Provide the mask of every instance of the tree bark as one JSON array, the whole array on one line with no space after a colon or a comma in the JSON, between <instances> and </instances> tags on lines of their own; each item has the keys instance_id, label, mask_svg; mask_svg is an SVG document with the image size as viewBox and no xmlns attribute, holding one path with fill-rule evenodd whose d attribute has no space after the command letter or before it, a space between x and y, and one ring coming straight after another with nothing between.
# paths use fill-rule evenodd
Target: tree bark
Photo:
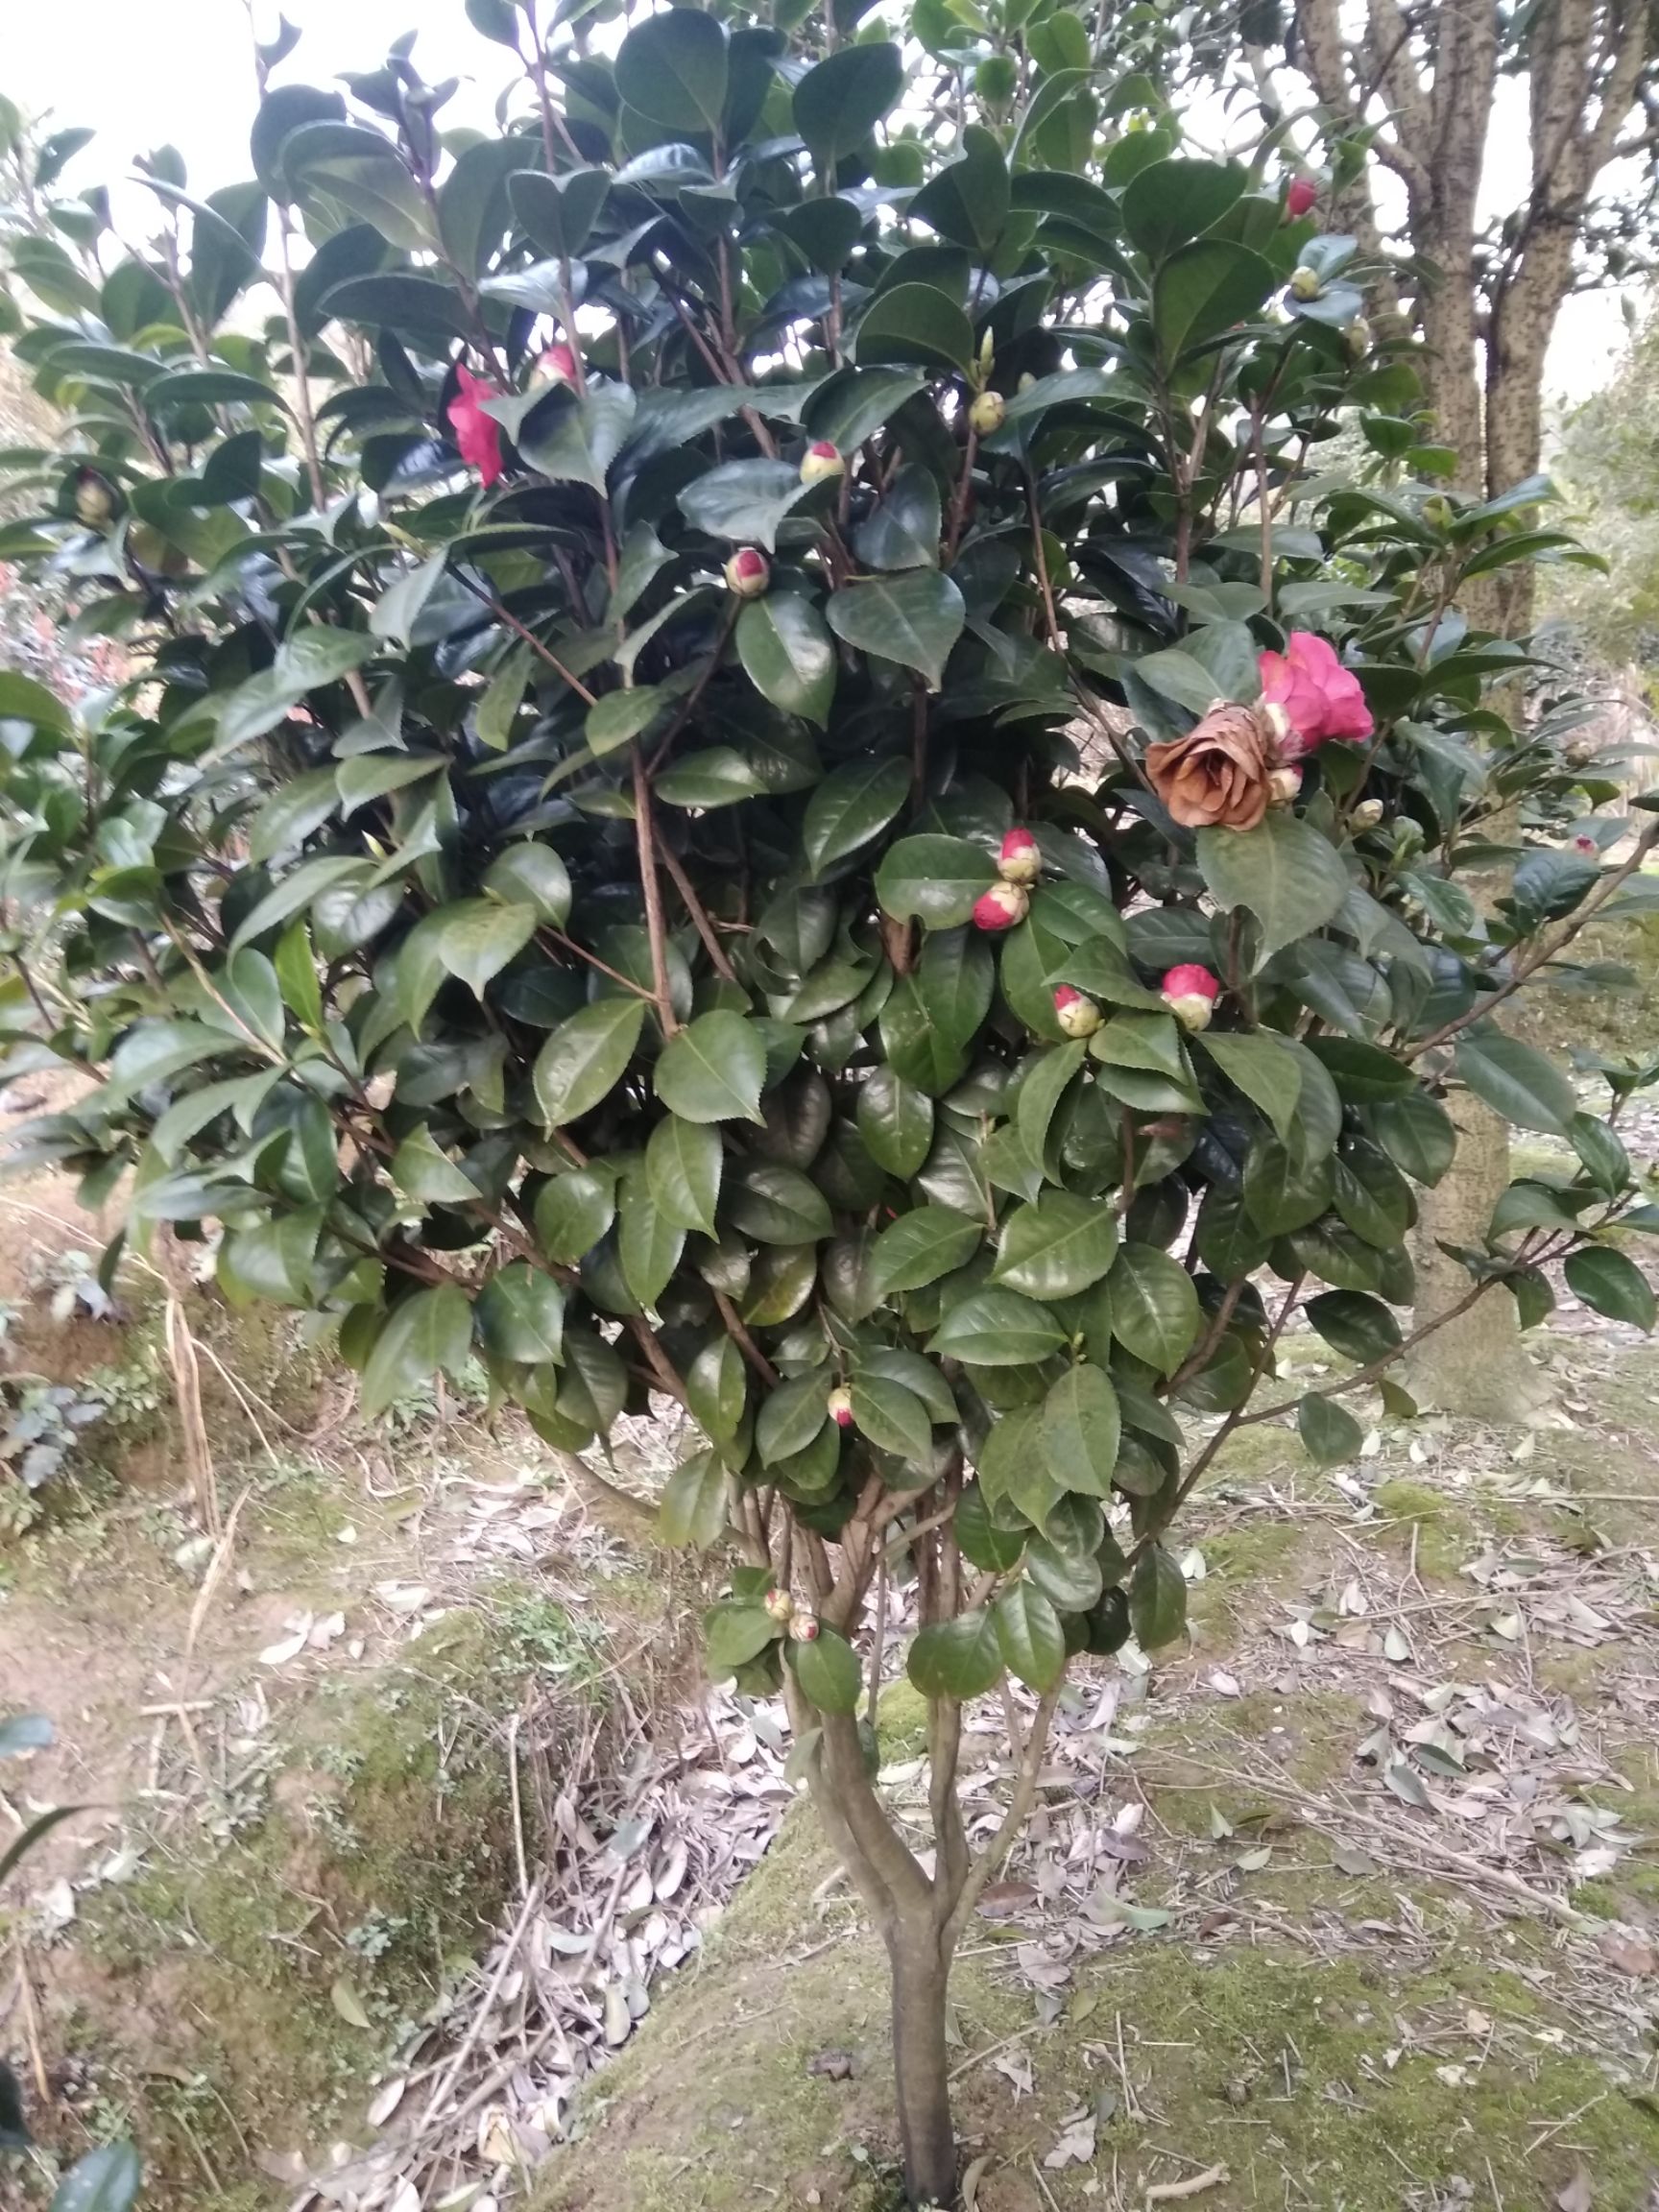
<instances>
[{"instance_id":1,"label":"tree bark","mask_svg":"<svg viewBox=\"0 0 1659 2212\"><path fill-rule=\"evenodd\" d=\"M897 2097L906 2194L912 2206L950 2207L956 2203L956 2149L950 2107L946 2019L949 1967L945 1939L937 1924L922 1924L902 1915L888 1936Z\"/></svg>"},{"instance_id":2,"label":"tree bark","mask_svg":"<svg viewBox=\"0 0 1659 2212\"><path fill-rule=\"evenodd\" d=\"M1534 1409L1548 1393L1524 1352L1514 1300L1500 1287L1425 1337L1408 1358L1407 1382L1417 1401L1474 1419L1507 1425ZM1439 1186L1423 1193L1412 1253L1417 1281L1415 1318L1419 1324L1448 1310L1469 1293L1470 1279L1465 1267L1439 1249L1440 1241L1478 1247L1483 1243L1492 1210L1509 1180L1508 1127L1500 1118L1465 1092L1446 1102L1459 1132L1455 1163Z\"/></svg>"}]
</instances>

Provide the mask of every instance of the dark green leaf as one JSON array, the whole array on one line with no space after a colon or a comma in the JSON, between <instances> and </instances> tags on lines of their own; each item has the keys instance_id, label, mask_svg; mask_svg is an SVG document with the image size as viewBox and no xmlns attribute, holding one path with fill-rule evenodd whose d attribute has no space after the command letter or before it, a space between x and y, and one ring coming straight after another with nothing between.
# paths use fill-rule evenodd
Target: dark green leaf
<instances>
[{"instance_id":1,"label":"dark green leaf","mask_svg":"<svg viewBox=\"0 0 1659 2212\"><path fill-rule=\"evenodd\" d=\"M928 1348L937 1356L949 1355L977 1366L1020 1366L1042 1360L1058 1348L1065 1336L1061 1327L1047 1309L1009 1290L995 1287L972 1292L946 1311Z\"/></svg>"},{"instance_id":2,"label":"dark green leaf","mask_svg":"<svg viewBox=\"0 0 1659 2212\"><path fill-rule=\"evenodd\" d=\"M1649 1332L1655 1324L1656 1307L1654 1291L1641 1269L1625 1255L1608 1247L1590 1245L1570 1253L1563 1269L1569 1288L1595 1311Z\"/></svg>"},{"instance_id":3,"label":"dark green leaf","mask_svg":"<svg viewBox=\"0 0 1659 2212\"><path fill-rule=\"evenodd\" d=\"M856 1711L862 1687L862 1671L858 1658L848 1640L832 1629L822 1625L816 1637L809 1642L793 1642L787 1647L797 1681L807 1701L819 1711L845 1715Z\"/></svg>"},{"instance_id":4,"label":"dark green leaf","mask_svg":"<svg viewBox=\"0 0 1659 2212\"><path fill-rule=\"evenodd\" d=\"M803 848L813 873L820 874L877 836L897 816L909 793L910 774L908 762L897 757L865 757L830 773L816 788L807 806L803 830Z\"/></svg>"},{"instance_id":5,"label":"dark green leaf","mask_svg":"<svg viewBox=\"0 0 1659 2212\"><path fill-rule=\"evenodd\" d=\"M898 44L882 43L846 45L809 68L796 85L793 96L793 124L822 175L828 179L843 157L859 150L898 99L904 84L904 63Z\"/></svg>"},{"instance_id":6,"label":"dark green leaf","mask_svg":"<svg viewBox=\"0 0 1659 2212\"><path fill-rule=\"evenodd\" d=\"M849 645L921 671L930 689L941 687L946 661L965 624L966 607L956 584L936 570L926 569L849 585L831 594L826 610L830 628Z\"/></svg>"},{"instance_id":7,"label":"dark green leaf","mask_svg":"<svg viewBox=\"0 0 1659 2212\"><path fill-rule=\"evenodd\" d=\"M1355 1458L1363 1443L1363 1432L1358 1421L1331 1398L1309 1393L1298 1404L1297 1426L1303 1445L1316 1464L1323 1466L1335 1464Z\"/></svg>"},{"instance_id":8,"label":"dark green leaf","mask_svg":"<svg viewBox=\"0 0 1659 2212\"><path fill-rule=\"evenodd\" d=\"M1565 1138L1579 1107L1569 1078L1537 1049L1500 1030L1464 1032L1455 1046L1455 1064L1458 1077L1475 1095L1511 1124Z\"/></svg>"},{"instance_id":9,"label":"dark green leaf","mask_svg":"<svg viewBox=\"0 0 1659 2212\"><path fill-rule=\"evenodd\" d=\"M1033 1298L1046 1301L1076 1295L1100 1280L1112 1266L1118 1248L1118 1221L1108 1207L1055 1190L1010 1215L1002 1232L993 1280Z\"/></svg>"},{"instance_id":10,"label":"dark green leaf","mask_svg":"<svg viewBox=\"0 0 1659 2212\"><path fill-rule=\"evenodd\" d=\"M877 899L885 912L900 920L920 919L929 929L959 926L969 922L977 899L996 879L996 868L983 848L963 838L933 834L902 837L888 850L876 875Z\"/></svg>"},{"instance_id":11,"label":"dark green leaf","mask_svg":"<svg viewBox=\"0 0 1659 2212\"><path fill-rule=\"evenodd\" d=\"M1065 1671L1067 1652L1065 1637L1058 1613L1049 1599L1027 1581L1016 1582L998 1598L993 1609L995 1631L1003 1662L1018 1679L1040 1694L1053 1688Z\"/></svg>"},{"instance_id":12,"label":"dark green leaf","mask_svg":"<svg viewBox=\"0 0 1659 2212\"><path fill-rule=\"evenodd\" d=\"M621 997L596 1001L560 1025L547 1040L535 1063L534 1081L538 1104L547 1127L558 1127L581 1118L607 1097L622 1078L639 1038L646 1004L640 998Z\"/></svg>"},{"instance_id":13,"label":"dark green leaf","mask_svg":"<svg viewBox=\"0 0 1659 2212\"><path fill-rule=\"evenodd\" d=\"M1080 1362L1052 1385L1043 1405L1041 1447L1047 1470L1066 1490L1107 1499L1120 1446L1120 1416L1117 1393L1102 1368Z\"/></svg>"},{"instance_id":14,"label":"dark green leaf","mask_svg":"<svg viewBox=\"0 0 1659 2212\"><path fill-rule=\"evenodd\" d=\"M926 1158L933 1140L934 1109L931 1097L883 1066L875 1070L859 1089L856 1110L857 1128L871 1156L887 1172L908 1181Z\"/></svg>"},{"instance_id":15,"label":"dark green leaf","mask_svg":"<svg viewBox=\"0 0 1659 2212\"><path fill-rule=\"evenodd\" d=\"M668 1479L660 1503L659 1531L663 1542L672 1547L707 1551L719 1542L727 1531L728 1475L718 1455L711 1451L701 1451L680 1464Z\"/></svg>"},{"instance_id":16,"label":"dark green leaf","mask_svg":"<svg viewBox=\"0 0 1659 2212\"><path fill-rule=\"evenodd\" d=\"M397 1400L426 1383L441 1370L459 1382L464 1373L471 1342L471 1310L464 1292L452 1283L416 1292L395 1308L375 1340L362 1376L361 1404L364 1416L372 1419Z\"/></svg>"},{"instance_id":17,"label":"dark green leaf","mask_svg":"<svg viewBox=\"0 0 1659 2212\"><path fill-rule=\"evenodd\" d=\"M867 1283L872 1295L882 1298L924 1287L965 1265L977 1250L986 1234L984 1223L939 1205L924 1205L903 1215L878 1236L867 1262Z\"/></svg>"},{"instance_id":18,"label":"dark green leaf","mask_svg":"<svg viewBox=\"0 0 1659 2212\"><path fill-rule=\"evenodd\" d=\"M1349 890L1350 877L1338 852L1311 824L1286 810L1270 810L1258 828L1245 831L1222 829L1200 830L1197 840L1199 865L1209 889L1224 911L1245 906L1262 924L1258 966L1283 947L1329 923L1341 907Z\"/></svg>"},{"instance_id":19,"label":"dark green leaf","mask_svg":"<svg viewBox=\"0 0 1659 2212\"><path fill-rule=\"evenodd\" d=\"M798 594L777 591L744 605L736 625L735 641L744 669L761 694L781 710L822 726L827 718L835 682L834 645L814 604Z\"/></svg>"},{"instance_id":20,"label":"dark green leaf","mask_svg":"<svg viewBox=\"0 0 1659 2212\"><path fill-rule=\"evenodd\" d=\"M1129 1613L1135 1635L1143 1650L1151 1651L1176 1640L1185 1631L1187 1609L1187 1585L1179 1563L1160 1543L1153 1543L1142 1552L1134 1569L1129 1587Z\"/></svg>"},{"instance_id":21,"label":"dark green leaf","mask_svg":"<svg viewBox=\"0 0 1659 2212\"><path fill-rule=\"evenodd\" d=\"M1111 1278L1109 1293L1112 1334L1127 1350L1165 1376L1174 1372L1197 1339L1201 1317L1196 1291L1188 1272L1166 1253L1150 1244L1131 1242L1123 1245Z\"/></svg>"},{"instance_id":22,"label":"dark green leaf","mask_svg":"<svg viewBox=\"0 0 1659 2212\"><path fill-rule=\"evenodd\" d=\"M765 1078L765 1047L759 1031L750 1020L731 1010L720 1010L699 1017L670 1040L659 1059L654 1078L657 1094L670 1111L687 1121L709 1123L730 1119L760 1120L759 1096Z\"/></svg>"},{"instance_id":23,"label":"dark green leaf","mask_svg":"<svg viewBox=\"0 0 1659 2212\"><path fill-rule=\"evenodd\" d=\"M912 1641L906 1659L906 1671L911 1684L928 1700L969 1701L995 1687L1003 1672L1002 1648L993 1618L983 1607L976 1607L949 1620L924 1627Z\"/></svg>"}]
</instances>

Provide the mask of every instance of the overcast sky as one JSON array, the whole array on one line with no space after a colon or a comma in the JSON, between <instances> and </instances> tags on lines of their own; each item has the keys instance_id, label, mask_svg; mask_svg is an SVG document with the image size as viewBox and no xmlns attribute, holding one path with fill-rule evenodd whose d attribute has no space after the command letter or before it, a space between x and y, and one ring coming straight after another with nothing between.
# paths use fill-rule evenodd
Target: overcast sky
<instances>
[{"instance_id":1,"label":"overcast sky","mask_svg":"<svg viewBox=\"0 0 1659 2212\"><path fill-rule=\"evenodd\" d=\"M249 174L247 135L253 101L252 69L245 0L60 0L25 7L22 0L0 0L0 87L31 113L51 110L55 123L92 125L100 139L73 163L64 182L71 189L112 179L139 153L172 142L187 159L192 188L204 192ZM304 34L278 80L326 83L336 71L373 68L393 37L413 27L420 33L415 59L429 81L459 75L465 82L444 121L487 123L494 97L512 70L511 58L473 33L460 0L282 0L287 14ZM1607 295L1569 301L1557 329L1547 379L1553 395L1575 400L1605 382L1626 335L1618 298ZM1502 84L1486 192L1494 208L1511 204L1525 185L1525 114L1517 84ZM275 30L276 11L270 0L255 0L263 36Z\"/></svg>"}]
</instances>

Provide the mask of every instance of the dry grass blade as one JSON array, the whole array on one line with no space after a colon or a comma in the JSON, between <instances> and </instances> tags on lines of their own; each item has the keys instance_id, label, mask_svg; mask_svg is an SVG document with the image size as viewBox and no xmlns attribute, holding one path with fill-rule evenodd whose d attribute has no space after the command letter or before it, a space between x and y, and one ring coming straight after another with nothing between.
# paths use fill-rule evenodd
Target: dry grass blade
<instances>
[{"instance_id":1,"label":"dry grass blade","mask_svg":"<svg viewBox=\"0 0 1659 2212\"><path fill-rule=\"evenodd\" d=\"M170 1289L165 1307L164 1342L177 1403L190 1484L205 1530L217 1538L221 1529L217 1483L202 1406L200 1374L195 1346L178 1294Z\"/></svg>"}]
</instances>

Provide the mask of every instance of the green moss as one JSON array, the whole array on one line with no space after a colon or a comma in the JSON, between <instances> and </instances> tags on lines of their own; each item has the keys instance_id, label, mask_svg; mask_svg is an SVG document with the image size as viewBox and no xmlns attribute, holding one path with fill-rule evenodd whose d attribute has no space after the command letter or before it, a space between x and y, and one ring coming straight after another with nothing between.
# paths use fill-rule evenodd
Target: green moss
<instances>
[{"instance_id":1,"label":"green moss","mask_svg":"<svg viewBox=\"0 0 1659 2212\"><path fill-rule=\"evenodd\" d=\"M171 2065L194 2086L188 2114L146 2096L136 2104L147 2155L161 2176L198 2173L205 2158L231 2176L242 2166L237 2136L284 2149L348 2120L377 2061L426 2011L445 1982L465 1972L483 1947L513 1873L508 1778L490 1718L509 1701L483 1624L465 1614L443 1621L411 1647L407 1660L362 1683L339 1685L304 1711L264 1802L223 1847L156 1839L135 1880L96 1893L84 1915L84 1935L96 1959L153 2010L164 1991ZM345 2017L356 1999L369 2027Z\"/></svg>"},{"instance_id":2,"label":"green moss","mask_svg":"<svg viewBox=\"0 0 1659 2212\"><path fill-rule=\"evenodd\" d=\"M928 1730L928 1703L907 1679L902 1677L883 1686L878 1703L877 1721L879 1751L883 1764L915 1758L926 1753Z\"/></svg>"},{"instance_id":3,"label":"green moss","mask_svg":"<svg viewBox=\"0 0 1659 2212\"><path fill-rule=\"evenodd\" d=\"M1381 1483L1374 1494L1378 1514L1390 1521L1407 1524L1415 1536L1417 1565L1421 1572L1443 1576L1454 1575L1477 1537L1467 1518L1444 1493L1416 1480L1398 1476Z\"/></svg>"}]
</instances>

